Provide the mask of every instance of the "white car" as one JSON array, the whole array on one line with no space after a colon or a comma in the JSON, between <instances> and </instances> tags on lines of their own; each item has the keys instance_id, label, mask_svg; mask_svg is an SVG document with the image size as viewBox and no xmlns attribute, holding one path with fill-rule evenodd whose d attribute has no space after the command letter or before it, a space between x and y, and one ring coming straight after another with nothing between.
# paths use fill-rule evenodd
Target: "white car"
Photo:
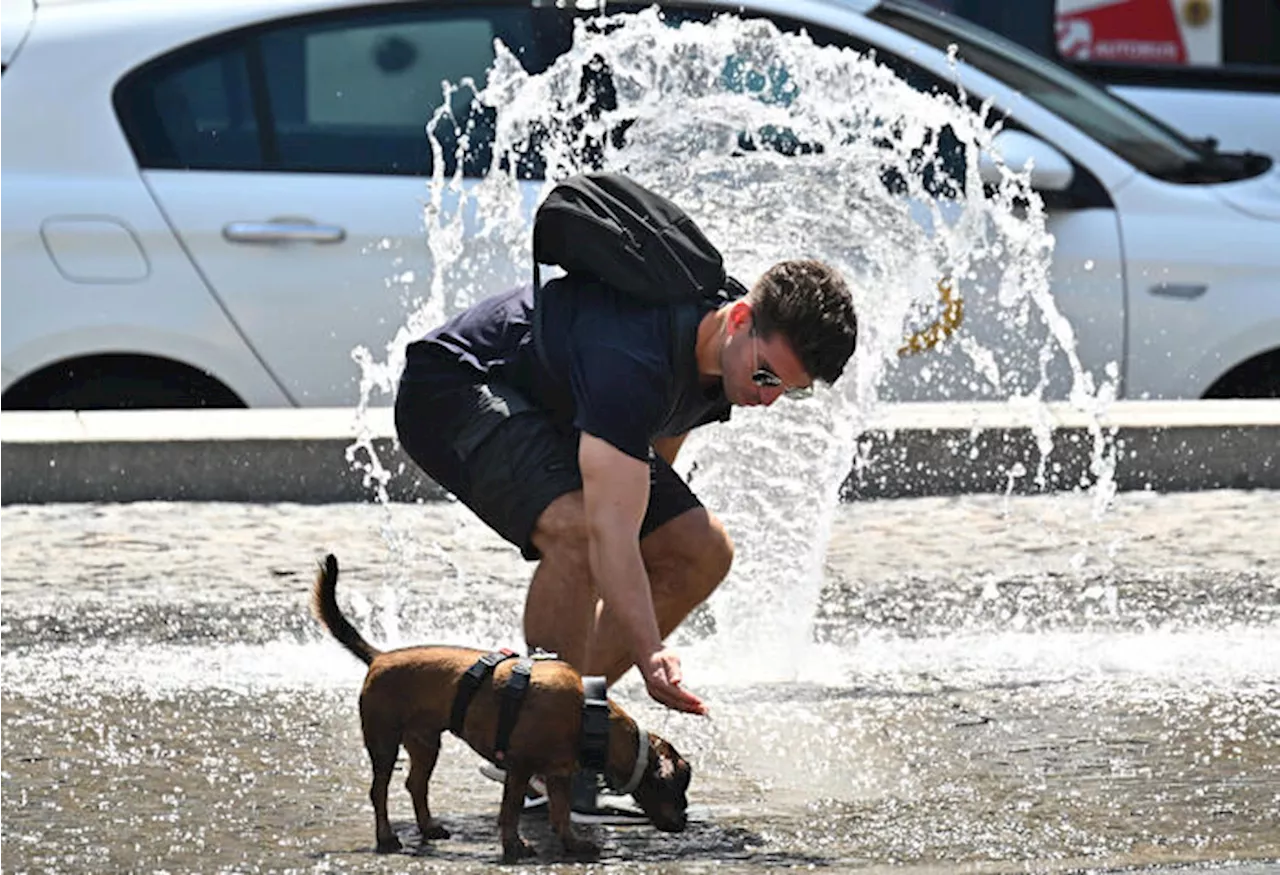
<instances>
[{"instance_id":1,"label":"white car","mask_svg":"<svg viewBox=\"0 0 1280 875\"><path fill-rule=\"evenodd\" d=\"M422 126L440 100L438 82L484 76L499 38L529 70L543 69L571 43L573 18L591 3L356 2L352 0L42 0L35 7L6 0L3 33L3 405L5 409L196 406L340 406L358 401L360 373L352 349L384 350L431 267L421 208L430 155ZM984 30L906 4L817 0L678 3L696 15L729 9L865 50L928 87L952 87L957 75L967 94L1011 113L997 143L1009 164L1032 167L1032 184L1043 194L1057 247L1051 275L1059 308L1073 326L1081 365L1098 378L1114 372L1121 397L1280 396L1280 176L1268 159L1206 153L1067 71ZM890 397L939 397L915 381ZM953 68L947 53L954 43L963 62Z\"/></svg>"}]
</instances>

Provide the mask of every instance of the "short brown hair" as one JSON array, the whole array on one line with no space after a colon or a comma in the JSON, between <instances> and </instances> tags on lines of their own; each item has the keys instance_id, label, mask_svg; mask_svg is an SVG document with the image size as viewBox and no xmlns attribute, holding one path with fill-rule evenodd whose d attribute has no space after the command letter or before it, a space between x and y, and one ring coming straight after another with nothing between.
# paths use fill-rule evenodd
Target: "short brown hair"
<instances>
[{"instance_id":1,"label":"short brown hair","mask_svg":"<svg viewBox=\"0 0 1280 875\"><path fill-rule=\"evenodd\" d=\"M844 278L834 268L818 260L801 259L780 262L771 267L757 282L746 299L752 306L754 332L766 339L778 331L788 340L810 378L832 384L839 378L856 347L857 321L850 292Z\"/></svg>"}]
</instances>

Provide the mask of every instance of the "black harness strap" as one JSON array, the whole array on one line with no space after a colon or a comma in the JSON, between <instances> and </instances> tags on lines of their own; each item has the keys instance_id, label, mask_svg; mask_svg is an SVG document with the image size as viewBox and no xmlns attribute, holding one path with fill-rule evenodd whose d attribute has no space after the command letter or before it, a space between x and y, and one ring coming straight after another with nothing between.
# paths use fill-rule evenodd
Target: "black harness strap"
<instances>
[{"instance_id":1,"label":"black harness strap","mask_svg":"<svg viewBox=\"0 0 1280 875\"><path fill-rule=\"evenodd\" d=\"M526 657L515 664L508 678L500 705L499 716L494 749L494 760L500 764L504 761L510 742L510 737L519 715L530 680L533 659Z\"/></svg>"},{"instance_id":2,"label":"black harness strap","mask_svg":"<svg viewBox=\"0 0 1280 875\"><path fill-rule=\"evenodd\" d=\"M460 680L454 700L451 714L450 729L455 735L461 736L467 711L474 694L492 673L496 666L509 659L515 658L517 654L512 650L504 648L484 655L466 671Z\"/></svg>"}]
</instances>

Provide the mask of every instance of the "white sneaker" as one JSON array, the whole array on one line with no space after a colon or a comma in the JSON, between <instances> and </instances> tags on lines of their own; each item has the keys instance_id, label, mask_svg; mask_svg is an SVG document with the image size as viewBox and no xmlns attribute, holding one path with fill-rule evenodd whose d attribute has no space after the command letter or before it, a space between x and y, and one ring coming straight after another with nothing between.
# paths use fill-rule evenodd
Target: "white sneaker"
<instances>
[{"instance_id":1,"label":"white sneaker","mask_svg":"<svg viewBox=\"0 0 1280 875\"><path fill-rule=\"evenodd\" d=\"M580 824L613 825L644 825L650 822L647 816L628 797L611 793L602 784L598 775L583 770L574 774L571 789L571 821Z\"/></svg>"},{"instance_id":2,"label":"white sneaker","mask_svg":"<svg viewBox=\"0 0 1280 875\"><path fill-rule=\"evenodd\" d=\"M535 776L530 779L525 795L524 806L525 811L545 807L548 802L544 780L539 776ZM506 773L504 769L486 761L480 765L479 770L484 777L499 783L505 783Z\"/></svg>"},{"instance_id":3,"label":"white sneaker","mask_svg":"<svg viewBox=\"0 0 1280 875\"><path fill-rule=\"evenodd\" d=\"M621 826L635 826L648 825L650 821L646 814L631 801L630 797L601 793L591 807L580 804L575 805L571 810L570 816L572 823Z\"/></svg>"}]
</instances>

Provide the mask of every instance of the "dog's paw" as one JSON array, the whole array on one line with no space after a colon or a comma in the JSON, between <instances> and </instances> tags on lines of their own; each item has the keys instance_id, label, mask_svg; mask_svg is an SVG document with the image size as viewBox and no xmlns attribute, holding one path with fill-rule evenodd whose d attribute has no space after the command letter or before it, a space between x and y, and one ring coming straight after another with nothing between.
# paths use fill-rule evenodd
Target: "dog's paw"
<instances>
[{"instance_id":1,"label":"dog's paw","mask_svg":"<svg viewBox=\"0 0 1280 875\"><path fill-rule=\"evenodd\" d=\"M433 822L425 829L420 829L421 836L424 841L443 839L447 839L451 837L450 831L441 824Z\"/></svg>"},{"instance_id":2,"label":"dog's paw","mask_svg":"<svg viewBox=\"0 0 1280 875\"><path fill-rule=\"evenodd\" d=\"M398 837L393 834L388 837L379 838L377 842L376 849L378 853L391 853L401 851L402 845Z\"/></svg>"},{"instance_id":3,"label":"dog's paw","mask_svg":"<svg viewBox=\"0 0 1280 875\"><path fill-rule=\"evenodd\" d=\"M518 838L515 842L504 844L502 860L503 864L511 864L532 856L536 855L536 849L530 843L523 839Z\"/></svg>"},{"instance_id":4,"label":"dog's paw","mask_svg":"<svg viewBox=\"0 0 1280 875\"><path fill-rule=\"evenodd\" d=\"M567 857L578 862L593 862L599 859L601 852L601 848L591 841L575 837L564 839L564 850Z\"/></svg>"}]
</instances>

